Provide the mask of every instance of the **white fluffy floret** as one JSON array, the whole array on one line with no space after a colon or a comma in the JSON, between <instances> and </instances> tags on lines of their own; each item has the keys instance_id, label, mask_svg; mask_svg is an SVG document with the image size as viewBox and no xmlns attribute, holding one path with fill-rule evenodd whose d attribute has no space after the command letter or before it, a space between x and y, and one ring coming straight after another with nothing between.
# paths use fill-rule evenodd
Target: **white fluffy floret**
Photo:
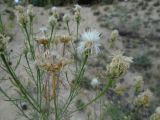
<instances>
[{"instance_id":1,"label":"white fluffy floret","mask_svg":"<svg viewBox=\"0 0 160 120\"><path fill-rule=\"evenodd\" d=\"M81 36L81 41L78 47L78 52L81 53L88 51L90 51L91 54L98 54L100 51L99 46L100 48L100 33L95 30L94 31L88 30L90 31L84 32Z\"/></svg>"}]
</instances>

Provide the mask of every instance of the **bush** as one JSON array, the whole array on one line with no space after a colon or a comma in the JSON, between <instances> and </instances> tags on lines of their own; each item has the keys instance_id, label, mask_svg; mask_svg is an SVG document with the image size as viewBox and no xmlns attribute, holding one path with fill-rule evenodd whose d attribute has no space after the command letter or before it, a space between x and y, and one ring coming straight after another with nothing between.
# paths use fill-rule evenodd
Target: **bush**
<instances>
[{"instance_id":1,"label":"bush","mask_svg":"<svg viewBox=\"0 0 160 120\"><path fill-rule=\"evenodd\" d=\"M141 68L150 68L152 63L151 62L151 61L147 55L146 54L142 54L144 55L138 56L134 59L134 63L136 67Z\"/></svg>"}]
</instances>

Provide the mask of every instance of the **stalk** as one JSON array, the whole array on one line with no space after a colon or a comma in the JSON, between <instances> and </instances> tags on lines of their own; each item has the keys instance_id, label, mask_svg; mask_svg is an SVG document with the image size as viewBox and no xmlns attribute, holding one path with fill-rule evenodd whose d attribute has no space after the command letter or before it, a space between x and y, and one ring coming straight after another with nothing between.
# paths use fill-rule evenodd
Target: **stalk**
<instances>
[{"instance_id":1,"label":"stalk","mask_svg":"<svg viewBox=\"0 0 160 120\"><path fill-rule=\"evenodd\" d=\"M51 31L51 33L49 41L48 48L50 48L50 46L53 34L54 28L54 26L52 26Z\"/></svg>"},{"instance_id":2,"label":"stalk","mask_svg":"<svg viewBox=\"0 0 160 120\"><path fill-rule=\"evenodd\" d=\"M27 36L27 40L29 45L30 51L33 59L35 59L34 49L31 43L29 34L26 26L24 26L24 29Z\"/></svg>"},{"instance_id":3,"label":"stalk","mask_svg":"<svg viewBox=\"0 0 160 120\"><path fill-rule=\"evenodd\" d=\"M112 86L112 84L113 80L111 79L110 78L108 83L109 84L107 84L102 92L97 96L89 102L86 104L71 112L70 114L72 114L82 109L83 109L97 100L102 96L109 90L110 86Z\"/></svg>"},{"instance_id":4,"label":"stalk","mask_svg":"<svg viewBox=\"0 0 160 120\"><path fill-rule=\"evenodd\" d=\"M80 79L82 76L82 74L84 70L85 64L87 63L88 55L85 55L85 57L83 63L82 63L80 71L75 80L76 83L74 84L76 84L74 88L71 88L70 94L64 107L62 108L64 109L61 114L61 116L62 118L64 114L67 109L72 101L74 97L76 89L77 89L77 85L78 87L80 82L81 79Z\"/></svg>"},{"instance_id":5,"label":"stalk","mask_svg":"<svg viewBox=\"0 0 160 120\"><path fill-rule=\"evenodd\" d=\"M33 120L32 119L28 117L18 104L11 99L4 90L0 87L0 90L5 97L8 98L8 101L11 101L21 112L24 116L25 117L29 120Z\"/></svg>"},{"instance_id":6,"label":"stalk","mask_svg":"<svg viewBox=\"0 0 160 120\"><path fill-rule=\"evenodd\" d=\"M40 112L38 108L35 106L36 102L33 97L32 98L30 94L29 96L29 94L21 83L18 79L12 68L11 68L6 60L5 56L2 52L2 54L0 54L3 62L5 65L9 73L12 77L16 85L20 90L27 100L32 106L36 111Z\"/></svg>"},{"instance_id":7,"label":"stalk","mask_svg":"<svg viewBox=\"0 0 160 120\"><path fill-rule=\"evenodd\" d=\"M71 35L70 28L69 27L69 23L68 22L66 23L67 25L68 34Z\"/></svg>"}]
</instances>

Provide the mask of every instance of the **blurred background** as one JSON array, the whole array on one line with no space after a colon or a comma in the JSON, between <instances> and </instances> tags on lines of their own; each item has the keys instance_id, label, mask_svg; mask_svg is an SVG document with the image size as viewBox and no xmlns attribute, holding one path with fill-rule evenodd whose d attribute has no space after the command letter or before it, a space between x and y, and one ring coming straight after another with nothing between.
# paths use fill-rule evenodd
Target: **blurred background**
<instances>
[{"instance_id":1,"label":"blurred background","mask_svg":"<svg viewBox=\"0 0 160 120\"><path fill-rule=\"evenodd\" d=\"M45 26L47 23L50 10L53 6L58 6L61 19L59 19L59 30L63 33L66 28L62 22L62 18L66 11L69 11L72 15L73 11L73 5L78 4L82 6L82 22L80 26L80 32L89 27L95 28L102 33L102 38L103 48L102 46L103 53L99 55L98 59L92 59L92 62L89 62L89 73L85 76L85 80L81 84L84 89L90 91L90 81L93 77L97 76L103 81L100 75L102 73L106 70L106 63L110 63L110 56L107 54L113 52L109 50L107 43L111 32L111 31L117 29L119 32L119 37L118 41L114 50L119 49L123 51L125 55L134 57L134 61L129 71L124 78L119 81L125 81L125 85L131 85L135 77L135 76L139 75L143 77L144 83L144 87L149 89L153 92L155 97L152 105L150 108L148 113L151 114L160 103L160 0L0 0L0 32L10 36L10 45L9 49L17 52L22 51L23 42L20 40L24 38L23 37L21 32L16 25L16 19L15 15L13 11L15 5L21 5L26 6L29 4L34 4L34 11L37 15L34 28L37 33L39 28ZM4 113L4 116L10 108L9 104L7 108L5 103L3 106L3 102L0 102L1 109L0 110L0 115ZM0 81L1 85L6 85L5 81ZM74 31L74 26L73 28L71 24L71 31ZM82 104L80 100L77 104ZM11 119L5 119L8 120L12 120L12 116ZM117 119L120 120L125 120L123 119Z\"/></svg>"}]
</instances>

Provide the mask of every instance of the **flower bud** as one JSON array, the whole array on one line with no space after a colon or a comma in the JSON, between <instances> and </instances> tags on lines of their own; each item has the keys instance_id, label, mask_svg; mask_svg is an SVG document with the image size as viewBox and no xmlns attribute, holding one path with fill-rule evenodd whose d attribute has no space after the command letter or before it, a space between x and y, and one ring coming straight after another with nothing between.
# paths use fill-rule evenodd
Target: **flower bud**
<instances>
[{"instance_id":1,"label":"flower bud","mask_svg":"<svg viewBox=\"0 0 160 120\"><path fill-rule=\"evenodd\" d=\"M119 34L118 30L113 30L115 31L112 31L109 41L110 48L111 47L113 47L115 43L115 41L117 41Z\"/></svg>"}]
</instances>

